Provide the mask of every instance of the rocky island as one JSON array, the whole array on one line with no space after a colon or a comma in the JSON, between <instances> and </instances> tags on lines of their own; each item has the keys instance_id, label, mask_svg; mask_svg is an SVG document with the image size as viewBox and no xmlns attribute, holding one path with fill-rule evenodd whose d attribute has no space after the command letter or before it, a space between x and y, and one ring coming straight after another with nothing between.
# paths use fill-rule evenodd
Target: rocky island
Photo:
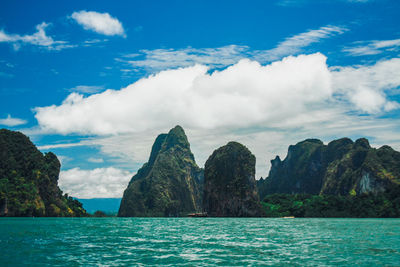
<instances>
[{"instance_id":1,"label":"rocky island","mask_svg":"<svg viewBox=\"0 0 400 267\"><path fill-rule=\"evenodd\" d=\"M58 186L58 181L60 169L60 163L56 156L50 152L43 155L28 138L23 133L2 129L0 131L0 216L29 216L42 217L85 216L86 212L82 207L80 202L62 193Z\"/></svg>"},{"instance_id":2,"label":"rocky island","mask_svg":"<svg viewBox=\"0 0 400 267\"><path fill-rule=\"evenodd\" d=\"M290 146L286 157L283 161L277 156L271 163L271 167L268 177L257 182L260 195L265 209L271 217L291 215L301 217L400 217L400 153L385 145L377 149L370 146L367 139L361 138L354 142L348 138L341 138L324 145L322 141L315 139L308 139Z\"/></svg>"},{"instance_id":3,"label":"rocky island","mask_svg":"<svg viewBox=\"0 0 400 267\"><path fill-rule=\"evenodd\" d=\"M203 207L209 216L218 217L259 217L263 214L260 203L255 178L255 166L256 158L248 149L248 148L237 142L229 142L228 144L215 150L205 163Z\"/></svg>"},{"instance_id":4,"label":"rocky island","mask_svg":"<svg viewBox=\"0 0 400 267\"><path fill-rule=\"evenodd\" d=\"M170 130L168 134L160 134L156 139L153 145L149 159L131 180L123 195L119 211L117 216L124 217L135 217L185 216L189 213L202 212L201 202L202 196L203 170L197 166L185 133L182 127L177 126Z\"/></svg>"},{"instance_id":5,"label":"rocky island","mask_svg":"<svg viewBox=\"0 0 400 267\"><path fill-rule=\"evenodd\" d=\"M278 156L271 162L271 168L268 177L258 181L258 186L261 198L269 194L276 193L287 193L291 194L302 193L318 195L359 195L365 193L371 193L375 194L383 192L389 187L393 185L400 184L400 153L385 145L377 149L371 147L367 139L363 138L359 139L354 142L348 138L344 138L332 141L325 146L322 141L315 139L309 139L290 146L286 157L282 162Z\"/></svg>"}]
</instances>

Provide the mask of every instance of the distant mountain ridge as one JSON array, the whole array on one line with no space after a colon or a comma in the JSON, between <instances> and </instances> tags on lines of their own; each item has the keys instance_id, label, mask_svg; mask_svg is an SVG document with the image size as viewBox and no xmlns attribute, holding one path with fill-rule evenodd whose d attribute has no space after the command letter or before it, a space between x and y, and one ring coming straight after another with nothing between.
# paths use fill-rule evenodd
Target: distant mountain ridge
<instances>
[{"instance_id":1,"label":"distant mountain ridge","mask_svg":"<svg viewBox=\"0 0 400 267\"><path fill-rule=\"evenodd\" d=\"M279 193L293 194L302 193L317 195L359 195L365 193L371 193L375 194L383 192L390 186L400 184L400 153L387 146L383 146L377 149L371 147L367 139L361 138L354 142L348 138L343 138L330 142L327 146L317 139L308 139L290 146L286 157L283 161L277 156L271 163L271 168L268 177L257 182L261 199L270 194Z\"/></svg>"}]
</instances>

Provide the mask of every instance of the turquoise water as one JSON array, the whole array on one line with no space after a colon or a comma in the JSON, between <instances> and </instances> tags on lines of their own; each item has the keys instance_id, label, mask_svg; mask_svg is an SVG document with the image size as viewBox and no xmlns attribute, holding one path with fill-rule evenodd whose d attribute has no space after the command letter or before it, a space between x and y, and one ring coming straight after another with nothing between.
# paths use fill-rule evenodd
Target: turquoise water
<instances>
[{"instance_id":1,"label":"turquoise water","mask_svg":"<svg viewBox=\"0 0 400 267\"><path fill-rule=\"evenodd\" d=\"M0 266L28 265L33 266L75 266L100 265L104 266L135 265L203 266L212 265L276 265L305 266L316 265L323 266L360 264L364 266L383 265L400 265L400 219L300 219L240 218L0 218Z\"/></svg>"}]
</instances>

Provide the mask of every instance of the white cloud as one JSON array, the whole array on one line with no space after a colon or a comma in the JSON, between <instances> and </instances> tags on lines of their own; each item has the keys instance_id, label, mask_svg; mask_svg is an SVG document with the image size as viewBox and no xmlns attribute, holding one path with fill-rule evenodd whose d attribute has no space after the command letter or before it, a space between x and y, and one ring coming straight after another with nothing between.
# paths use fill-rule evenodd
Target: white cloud
<instances>
[{"instance_id":1,"label":"white cloud","mask_svg":"<svg viewBox=\"0 0 400 267\"><path fill-rule=\"evenodd\" d=\"M398 108L399 104L388 99L387 92L400 86L400 59L396 58L379 62L373 66L337 67L329 70L324 55L318 53L310 55L301 55L297 57L289 57L265 66L246 59L226 69L209 74L206 66L198 65L190 67L164 71L140 80L120 90L109 90L86 97L77 93L70 94L61 105L35 108L36 118L44 131L66 134L72 133L101 135L140 132L152 130L167 129L172 125L179 124L191 128L213 129L223 127L238 128L266 125L273 128L277 125L290 125L291 121L308 120L303 118L311 111L322 111L328 107L330 111L345 103L346 110L374 114Z\"/></svg>"},{"instance_id":2,"label":"white cloud","mask_svg":"<svg viewBox=\"0 0 400 267\"><path fill-rule=\"evenodd\" d=\"M294 117L306 111L309 107L322 106L331 98L331 90L330 73L325 62L325 56L318 54L289 57L266 66L262 66L256 61L244 60L226 69L209 74L206 67L201 65L173 70L164 71L140 80L121 90L109 90L86 97L76 93L70 94L60 106L35 107L36 117L42 129L64 134L73 133L102 135L145 131L155 129L168 129L171 125L180 124L186 127L198 128L245 127L265 123L271 124L280 123L290 117Z\"/></svg>"},{"instance_id":3,"label":"white cloud","mask_svg":"<svg viewBox=\"0 0 400 267\"><path fill-rule=\"evenodd\" d=\"M196 64L202 64L215 67L223 67L237 63L241 59L245 57L249 49L247 46L230 45L222 47L198 49L190 47L178 50L174 49L141 50L140 53L125 55L123 59L117 59L117 61L121 61L127 63L133 67L143 68L151 72L180 67L185 67L192 66Z\"/></svg>"},{"instance_id":4,"label":"white cloud","mask_svg":"<svg viewBox=\"0 0 400 267\"><path fill-rule=\"evenodd\" d=\"M22 44L29 44L44 47L49 50L58 50L75 47L75 45L71 45L64 41L56 41L51 37L47 35L45 30L50 24L43 22L35 27L37 31L31 35L7 34L4 30L0 30L0 42L5 42L12 43L15 50L19 50Z\"/></svg>"},{"instance_id":5,"label":"white cloud","mask_svg":"<svg viewBox=\"0 0 400 267\"><path fill-rule=\"evenodd\" d=\"M63 191L71 196L79 198L117 198L122 197L123 192L132 176L130 172L110 167L108 168L99 168L91 170L83 170L79 168L75 168L60 172L59 185Z\"/></svg>"},{"instance_id":6,"label":"white cloud","mask_svg":"<svg viewBox=\"0 0 400 267\"><path fill-rule=\"evenodd\" d=\"M0 125L5 125L10 127L22 125L27 123L27 121L22 119L10 117L12 116L9 113L6 118L2 119L0 119Z\"/></svg>"},{"instance_id":7,"label":"white cloud","mask_svg":"<svg viewBox=\"0 0 400 267\"><path fill-rule=\"evenodd\" d=\"M97 93L103 90L104 90L104 86L93 86L83 85L79 85L69 89L69 91L74 92L90 94Z\"/></svg>"},{"instance_id":8,"label":"white cloud","mask_svg":"<svg viewBox=\"0 0 400 267\"><path fill-rule=\"evenodd\" d=\"M340 67L332 70L335 91L345 96L357 109L367 113L376 113L384 111L389 111L400 107L399 103L388 100L386 92L392 89L395 89L400 86L400 58L394 58L378 62L374 65L370 66L346 67Z\"/></svg>"},{"instance_id":9,"label":"white cloud","mask_svg":"<svg viewBox=\"0 0 400 267\"><path fill-rule=\"evenodd\" d=\"M113 17L108 13L102 13L91 11L87 11L81 10L83 11L75 12L70 16L85 29L94 31L100 34L111 36L115 35L126 36L124 29L121 22L117 19Z\"/></svg>"},{"instance_id":10,"label":"white cloud","mask_svg":"<svg viewBox=\"0 0 400 267\"><path fill-rule=\"evenodd\" d=\"M342 50L353 56L357 56L374 55L380 54L384 52L398 51L400 47L400 39L394 39L392 40L376 40L364 42L358 42L354 43L354 46L350 47L346 47Z\"/></svg>"},{"instance_id":11,"label":"white cloud","mask_svg":"<svg viewBox=\"0 0 400 267\"><path fill-rule=\"evenodd\" d=\"M94 163L103 163L104 162L103 158L99 158L92 157L88 158L88 161Z\"/></svg>"},{"instance_id":12,"label":"white cloud","mask_svg":"<svg viewBox=\"0 0 400 267\"><path fill-rule=\"evenodd\" d=\"M196 64L201 64L216 68L225 67L236 63L243 58L247 58L255 60L262 63L270 62L276 60L281 59L286 56L299 54L305 48L324 39L327 39L342 34L349 29L342 27L330 25L307 31L287 38L272 49L266 50L255 50L251 51L248 46L230 45L217 48L194 48L190 47L181 49L166 49L142 50L138 53L128 54L121 58L115 60L128 64L135 69L120 69L124 72L128 72L142 68L150 72L156 72L167 69L192 66Z\"/></svg>"},{"instance_id":13,"label":"white cloud","mask_svg":"<svg viewBox=\"0 0 400 267\"><path fill-rule=\"evenodd\" d=\"M343 27L328 25L318 29L310 30L300 34L295 35L291 37L287 38L282 42L274 49L255 52L255 58L259 61L269 61L276 60L288 55L293 55L297 54L302 51L302 49L314 43L320 42L323 39L331 38L331 37L342 34L348 30L347 28Z\"/></svg>"}]
</instances>

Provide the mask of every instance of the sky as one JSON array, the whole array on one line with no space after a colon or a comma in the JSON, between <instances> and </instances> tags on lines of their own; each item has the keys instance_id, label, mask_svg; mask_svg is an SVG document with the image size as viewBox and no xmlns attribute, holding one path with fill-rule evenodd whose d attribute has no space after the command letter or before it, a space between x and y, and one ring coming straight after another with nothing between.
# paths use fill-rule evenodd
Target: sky
<instances>
[{"instance_id":1,"label":"sky","mask_svg":"<svg viewBox=\"0 0 400 267\"><path fill-rule=\"evenodd\" d=\"M53 151L62 163L59 184L63 191L77 198L121 197L131 177L148 159L152 144L158 134L167 132L176 125L181 125L185 130L198 165L202 167L214 150L230 141L238 141L247 146L257 158L256 178L267 177L271 160L277 155L284 158L290 145L308 138L319 138L325 143L343 137L357 138L367 137L374 148L386 144L400 151L400 0L281 0L259 1L60 1L55 5L54 1L11 1L3 0L0 9L0 127L24 132L42 152Z\"/></svg>"}]
</instances>

